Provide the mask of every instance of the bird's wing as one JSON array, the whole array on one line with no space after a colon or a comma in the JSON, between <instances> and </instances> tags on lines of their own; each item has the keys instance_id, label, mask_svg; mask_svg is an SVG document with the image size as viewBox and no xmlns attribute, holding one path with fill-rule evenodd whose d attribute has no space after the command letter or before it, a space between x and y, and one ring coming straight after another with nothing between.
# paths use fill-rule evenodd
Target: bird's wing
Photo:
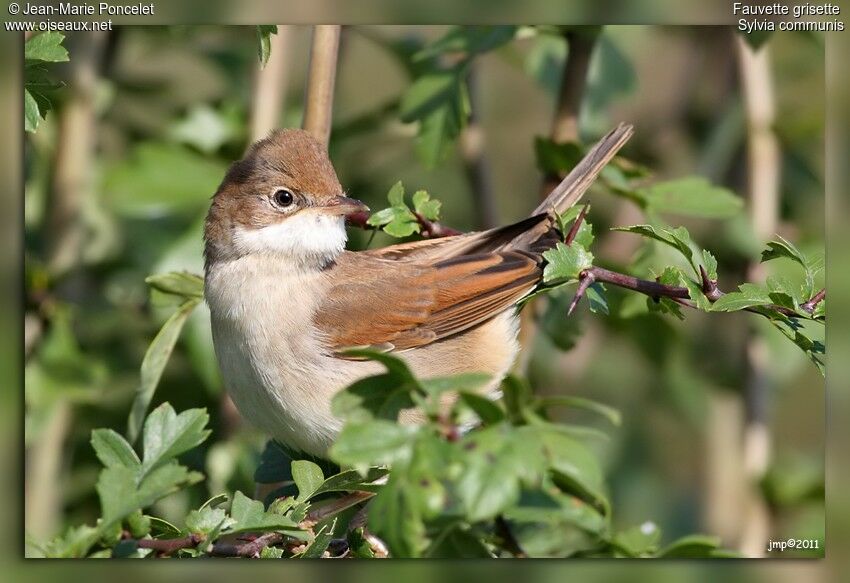
<instances>
[{"instance_id":1,"label":"bird's wing","mask_svg":"<svg viewBox=\"0 0 850 583\"><path fill-rule=\"evenodd\" d=\"M404 261L390 260L363 253L344 253L329 271L331 286L314 317L314 322L331 348L336 351L351 347L380 347L390 350L403 350L427 344L463 331L486 321L510 307L535 287L542 274L539 256L527 252L508 250L492 253L467 254L434 262Z\"/></svg>"},{"instance_id":2,"label":"bird's wing","mask_svg":"<svg viewBox=\"0 0 850 583\"><path fill-rule=\"evenodd\" d=\"M514 250L532 251L536 247L533 243L545 235L550 234L554 224L552 216L547 213L541 213L513 224L478 232L472 232L461 235L410 242L362 252L361 254L382 259L397 261L435 262L465 255L490 253L509 249ZM523 242L518 244L518 239Z\"/></svg>"}]
</instances>

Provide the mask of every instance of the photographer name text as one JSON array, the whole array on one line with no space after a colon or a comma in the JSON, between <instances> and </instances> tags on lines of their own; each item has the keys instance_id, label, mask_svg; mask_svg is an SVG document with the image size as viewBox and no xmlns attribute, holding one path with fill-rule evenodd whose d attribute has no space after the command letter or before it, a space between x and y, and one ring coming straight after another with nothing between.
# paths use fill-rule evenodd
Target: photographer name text
<instances>
[{"instance_id":1,"label":"photographer name text","mask_svg":"<svg viewBox=\"0 0 850 583\"><path fill-rule=\"evenodd\" d=\"M112 4L104 2L85 4L74 4L67 2L54 5L24 4L21 8L20 14L27 16L130 16L155 15L155 8L153 3L121 4Z\"/></svg>"}]
</instances>

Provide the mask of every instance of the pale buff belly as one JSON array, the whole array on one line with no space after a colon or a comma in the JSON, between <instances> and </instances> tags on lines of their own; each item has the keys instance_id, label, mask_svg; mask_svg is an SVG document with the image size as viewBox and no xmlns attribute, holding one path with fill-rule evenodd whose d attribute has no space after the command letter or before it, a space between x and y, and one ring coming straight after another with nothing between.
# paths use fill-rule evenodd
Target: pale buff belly
<instances>
[{"instance_id":1,"label":"pale buff belly","mask_svg":"<svg viewBox=\"0 0 850 583\"><path fill-rule=\"evenodd\" d=\"M216 353L226 387L239 411L249 422L287 445L312 455L323 457L341 429L342 422L331 413L331 400L336 393L361 378L382 372L384 367L374 362L345 360L334 357L324 347L320 336L311 326L311 304L317 304L317 298L303 297L303 290L312 287L302 278L279 278L273 288L264 288L259 282L269 279L252 277L252 269L243 265L239 268L245 272L236 285L221 285L222 281L234 282L232 275L223 280L214 272L208 274L206 293L212 316L212 330ZM484 372L493 379L485 390L495 388L512 365L518 349L516 338L519 323L512 309L473 329L426 346L397 353L421 379L471 372ZM415 422L421 417L414 411L402 413L402 422ZM296 310L292 302L300 302Z\"/></svg>"}]
</instances>

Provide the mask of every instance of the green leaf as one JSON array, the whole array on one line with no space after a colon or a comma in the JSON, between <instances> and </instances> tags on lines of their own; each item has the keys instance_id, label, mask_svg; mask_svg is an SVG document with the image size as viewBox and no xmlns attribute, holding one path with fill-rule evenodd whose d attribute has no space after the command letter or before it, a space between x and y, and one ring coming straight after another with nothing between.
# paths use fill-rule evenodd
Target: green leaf
<instances>
[{"instance_id":1,"label":"green leaf","mask_svg":"<svg viewBox=\"0 0 850 583\"><path fill-rule=\"evenodd\" d=\"M45 32L31 37L25 44L25 60L30 61L59 62L64 62L69 60L69 56L67 51L62 45L65 36L57 32Z\"/></svg>"},{"instance_id":2,"label":"green leaf","mask_svg":"<svg viewBox=\"0 0 850 583\"><path fill-rule=\"evenodd\" d=\"M609 309L606 297L604 284L600 282L595 282L586 289L586 294L589 304L589 309L594 313L600 313L604 315L609 315Z\"/></svg>"},{"instance_id":3,"label":"green leaf","mask_svg":"<svg viewBox=\"0 0 850 583\"><path fill-rule=\"evenodd\" d=\"M739 285L739 291L727 293L714 302L711 308L714 311L722 311L729 312L742 310L751 307L770 304L771 300L767 289L755 284L747 283Z\"/></svg>"},{"instance_id":4,"label":"green leaf","mask_svg":"<svg viewBox=\"0 0 850 583\"><path fill-rule=\"evenodd\" d=\"M492 554L479 535L454 522L435 537L433 542L428 548L424 555L429 558L445 558L449 559L468 558L494 558Z\"/></svg>"},{"instance_id":5,"label":"green leaf","mask_svg":"<svg viewBox=\"0 0 850 583\"><path fill-rule=\"evenodd\" d=\"M331 410L334 415L344 420L362 422L374 419L383 419L389 421L396 421L400 411L414 406L414 402L411 396L412 392L416 390L417 386L411 379L394 373L388 373L361 379L333 397L331 405Z\"/></svg>"},{"instance_id":6,"label":"green leaf","mask_svg":"<svg viewBox=\"0 0 850 583\"><path fill-rule=\"evenodd\" d=\"M136 496L138 472L132 468L121 466L112 466L101 471L96 486L101 506L101 516L104 524L110 525L120 521L125 517L140 507Z\"/></svg>"},{"instance_id":7,"label":"green leaf","mask_svg":"<svg viewBox=\"0 0 850 583\"><path fill-rule=\"evenodd\" d=\"M555 248L544 251L543 256L547 263L544 269L543 279L546 284L567 280L578 279L581 272L591 267L594 259L593 254L575 241L569 246L559 242Z\"/></svg>"},{"instance_id":8,"label":"green leaf","mask_svg":"<svg viewBox=\"0 0 850 583\"><path fill-rule=\"evenodd\" d=\"M235 521L228 517L224 509L207 506L197 510L191 511L187 516L185 522L187 530L192 533L201 534L206 536L215 531L221 531L233 525Z\"/></svg>"},{"instance_id":9,"label":"green leaf","mask_svg":"<svg viewBox=\"0 0 850 583\"><path fill-rule=\"evenodd\" d=\"M181 488L198 482L203 479L202 475L196 472L190 472L187 468L173 461L163 465L159 466L148 473L138 486L136 492L136 508L145 508L153 504L160 499L171 494Z\"/></svg>"},{"instance_id":10,"label":"green leaf","mask_svg":"<svg viewBox=\"0 0 850 583\"><path fill-rule=\"evenodd\" d=\"M545 466L544 452L535 429L527 427L514 430L509 424L499 424L474 432L463 438L461 448L465 452L464 471L457 485L457 492L466 510L468 519L472 521L484 520L495 516L516 502L519 496L521 482L531 483L540 479Z\"/></svg>"},{"instance_id":11,"label":"green leaf","mask_svg":"<svg viewBox=\"0 0 850 583\"><path fill-rule=\"evenodd\" d=\"M141 378L128 421L128 428L127 433L130 441L135 442L139 434L143 420L163 372L177 341L181 331L189 316L201 299L194 298L183 303L180 307L164 324L148 348L142 362L140 374Z\"/></svg>"},{"instance_id":12,"label":"green leaf","mask_svg":"<svg viewBox=\"0 0 850 583\"><path fill-rule=\"evenodd\" d=\"M28 89L25 89L24 94L24 110L25 131L31 132L35 132L42 118L38 103Z\"/></svg>"},{"instance_id":13,"label":"green leaf","mask_svg":"<svg viewBox=\"0 0 850 583\"><path fill-rule=\"evenodd\" d=\"M183 145L175 143L147 141L134 146L129 155L123 155L105 169L104 181L101 186L105 202L122 216L147 218L178 215L193 218L208 208L210 194L215 192L227 168L223 161L200 154Z\"/></svg>"},{"instance_id":14,"label":"green leaf","mask_svg":"<svg viewBox=\"0 0 850 583\"><path fill-rule=\"evenodd\" d=\"M554 474L556 483L567 492L591 504L605 514L609 514L609 505L603 489L602 471L596 459L587 447L558 429L558 426L539 426L538 430L549 465Z\"/></svg>"},{"instance_id":15,"label":"green leaf","mask_svg":"<svg viewBox=\"0 0 850 583\"><path fill-rule=\"evenodd\" d=\"M719 537L703 535L690 535L678 539L660 551L657 555L660 558L701 558L712 557L720 545L720 541Z\"/></svg>"},{"instance_id":16,"label":"green leaf","mask_svg":"<svg viewBox=\"0 0 850 583\"><path fill-rule=\"evenodd\" d=\"M257 47L259 60L261 68L265 67L270 57L271 49L271 34L277 34L277 25L257 25L256 30L258 46Z\"/></svg>"},{"instance_id":17,"label":"green leaf","mask_svg":"<svg viewBox=\"0 0 850 583\"><path fill-rule=\"evenodd\" d=\"M418 382L425 392L433 396L437 396L449 391L466 392L475 391L483 388L493 378L489 375L484 373L462 373L444 377L437 377L425 379L418 379Z\"/></svg>"},{"instance_id":18,"label":"green leaf","mask_svg":"<svg viewBox=\"0 0 850 583\"><path fill-rule=\"evenodd\" d=\"M45 556L52 558L84 558L100 537L100 529L86 525L82 525L77 527L71 527L61 536L54 539L45 545Z\"/></svg>"},{"instance_id":19,"label":"green leaf","mask_svg":"<svg viewBox=\"0 0 850 583\"><path fill-rule=\"evenodd\" d=\"M533 396L528 382L514 375L508 375L502 382L501 388L503 393L503 398L509 418L514 423L520 423L524 418L524 412L529 408L532 403Z\"/></svg>"},{"instance_id":20,"label":"green leaf","mask_svg":"<svg viewBox=\"0 0 850 583\"><path fill-rule=\"evenodd\" d=\"M400 115L403 122L410 123L416 121L420 122L416 143L416 150L425 165L431 169L445 154L449 145L459 134L466 121L468 114L468 97L461 79L464 70L463 65L452 69L432 71L418 78L403 96L400 106Z\"/></svg>"},{"instance_id":21,"label":"green leaf","mask_svg":"<svg viewBox=\"0 0 850 583\"><path fill-rule=\"evenodd\" d=\"M457 102L453 101L432 112L422 119L415 143L415 148L418 156L427 169L434 169L439 162L444 159L465 125L468 114L462 105ZM457 100L462 100L463 96L459 96Z\"/></svg>"},{"instance_id":22,"label":"green leaf","mask_svg":"<svg viewBox=\"0 0 850 583\"><path fill-rule=\"evenodd\" d=\"M330 450L330 455L333 460L343 465L351 465L363 475L370 465L388 465L409 460L413 438L416 432L417 428L383 420L375 420L367 423L355 423L344 426L336 441Z\"/></svg>"},{"instance_id":23,"label":"green leaf","mask_svg":"<svg viewBox=\"0 0 850 583\"><path fill-rule=\"evenodd\" d=\"M728 218L737 214L744 208L742 199L729 190L721 187L714 186L708 181L701 177L688 177L680 179L657 183L649 187L638 190L638 196L642 198L649 212L656 212L707 218Z\"/></svg>"},{"instance_id":24,"label":"green leaf","mask_svg":"<svg viewBox=\"0 0 850 583\"><path fill-rule=\"evenodd\" d=\"M406 204L404 200L404 195L405 191L402 181L397 181L388 192L387 198L391 206L396 207L406 207Z\"/></svg>"},{"instance_id":25,"label":"green leaf","mask_svg":"<svg viewBox=\"0 0 850 583\"><path fill-rule=\"evenodd\" d=\"M403 96L400 106L400 117L403 122L408 123L423 119L435 112L450 107L459 98L460 82L459 71L454 69L432 71L418 78Z\"/></svg>"},{"instance_id":26,"label":"green leaf","mask_svg":"<svg viewBox=\"0 0 850 583\"><path fill-rule=\"evenodd\" d=\"M238 490L234 495L230 513L231 517L234 521L230 532L240 532L253 531L257 532L268 531L280 531L299 538L306 538L306 533L288 516L269 511L265 511L262 502L250 499Z\"/></svg>"},{"instance_id":27,"label":"green leaf","mask_svg":"<svg viewBox=\"0 0 850 583\"><path fill-rule=\"evenodd\" d=\"M631 557L641 557L651 555L657 551L661 535L661 530L653 523L648 521L643 524L618 533L613 538L612 543L621 550Z\"/></svg>"},{"instance_id":28,"label":"green leaf","mask_svg":"<svg viewBox=\"0 0 850 583\"><path fill-rule=\"evenodd\" d=\"M323 473L320 467L316 464L307 460L296 460L292 462L291 469L292 475L298 490L297 501L305 501L310 498L323 483L325 481Z\"/></svg>"},{"instance_id":29,"label":"green leaf","mask_svg":"<svg viewBox=\"0 0 850 583\"><path fill-rule=\"evenodd\" d=\"M186 272L168 272L170 273L157 274L149 276L144 280L150 287L166 294L179 296L188 299L195 298L202 299L204 292L204 278L198 275Z\"/></svg>"},{"instance_id":30,"label":"green leaf","mask_svg":"<svg viewBox=\"0 0 850 583\"><path fill-rule=\"evenodd\" d=\"M141 462L136 453L130 445L123 437L113 430L100 428L92 430L91 444L98 458L105 467L125 467L137 471L141 466Z\"/></svg>"},{"instance_id":31,"label":"green leaf","mask_svg":"<svg viewBox=\"0 0 850 583\"><path fill-rule=\"evenodd\" d=\"M680 227L673 229L663 228L659 230L651 225L643 224L624 227L615 227L611 229L617 231L633 233L662 242L680 252L698 275L699 273L693 262L693 251L691 247L691 241L689 233L684 227Z\"/></svg>"},{"instance_id":32,"label":"green leaf","mask_svg":"<svg viewBox=\"0 0 850 583\"><path fill-rule=\"evenodd\" d=\"M401 180L393 185L386 196L391 206L374 213L367 219L367 224L381 228L387 233L394 237L403 238L419 232L421 228L417 218L405 203L404 198L404 188Z\"/></svg>"},{"instance_id":33,"label":"green leaf","mask_svg":"<svg viewBox=\"0 0 850 583\"><path fill-rule=\"evenodd\" d=\"M707 250L702 250L703 265L710 280L715 281L718 279L717 268L718 263L716 259L712 253Z\"/></svg>"},{"instance_id":34,"label":"green leaf","mask_svg":"<svg viewBox=\"0 0 850 583\"><path fill-rule=\"evenodd\" d=\"M301 558L321 558L327 549L332 539L332 536L336 526L337 519L334 520L328 524L323 525L319 531L315 535L313 540L299 556Z\"/></svg>"},{"instance_id":35,"label":"green leaf","mask_svg":"<svg viewBox=\"0 0 850 583\"><path fill-rule=\"evenodd\" d=\"M364 476L354 470L347 470L326 479L317 489L313 495L317 495L329 492L379 491L381 486L372 483L390 473L388 469L379 467L369 467Z\"/></svg>"},{"instance_id":36,"label":"green leaf","mask_svg":"<svg viewBox=\"0 0 850 583\"><path fill-rule=\"evenodd\" d=\"M509 42L513 39L518 27L514 26L502 25L498 26L454 26L446 34L418 52L413 57L414 61L421 61L433 58L448 53L462 53L468 57L493 50Z\"/></svg>"},{"instance_id":37,"label":"green leaf","mask_svg":"<svg viewBox=\"0 0 850 583\"><path fill-rule=\"evenodd\" d=\"M419 557L426 546L425 529L421 512L408 483L403 480L401 475L391 474L389 481L374 498L368 507L368 522L370 530L387 543L392 558L406 558Z\"/></svg>"},{"instance_id":38,"label":"green leaf","mask_svg":"<svg viewBox=\"0 0 850 583\"><path fill-rule=\"evenodd\" d=\"M619 426L622 420L620 412L615 408L593 400L581 397L562 395L540 397L538 400L540 406L546 408L556 406L561 406L571 408L577 408L596 413L604 417L614 426Z\"/></svg>"},{"instance_id":39,"label":"green leaf","mask_svg":"<svg viewBox=\"0 0 850 583\"><path fill-rule=\"evenodd\" d=\"M413 202L415 211L426 218L432 221L435 221L439 219L441 204L440 200L431 199L429 193L424 190L419 190L413 194Z\"/></svg>"},{"instance_id":40,"label":"green leaf","mask_svg":"<svg viewBox=\"0 0 850 583\"><path fill-rule=\"evenodd\" d=\"M762 252L761 261L764 262L778 258L783 257L793 260L806 269L807 261L805 257L793 243L782 237L777 235L777 240L768 242L767 245L768 248Z\"/></svg>"},{"instance_id":41,"label":"green leaf","mask_svg":"<svg viewBox=\"0 0 850 583\"><path fill-rule=\"evenodd\" d=\"M492 425L502 422L506 417L505 412L492 400L488 398L474 393L466 392L462 392L459 397L462 403L473 411L485 425Z\"/></svg>"},{"instance_id":42,"label":"green leaf","mask_svg":"<svg viewBox=\"0 0 850 583\"><path fill-rule=\"evenodd\" d=\"M144 460L142 466L143 473L148 473L152 470L202 443L209 436L210 431L205 428L210 418L205 409L189 409L177 415L169 403L164 403L150 413L145 423L143 439Z\"/></svg>"}]
</instances>

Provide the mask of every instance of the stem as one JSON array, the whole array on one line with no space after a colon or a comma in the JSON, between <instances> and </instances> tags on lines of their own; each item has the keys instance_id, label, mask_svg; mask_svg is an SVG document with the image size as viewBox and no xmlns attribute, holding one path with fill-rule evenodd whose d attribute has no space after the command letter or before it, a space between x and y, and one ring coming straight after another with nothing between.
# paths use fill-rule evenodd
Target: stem
<instances>
[{"instance_id":1,"label":"stem","mask_svg":"<svg viewBox=\"0 0 850 583\"><path fill-rule=\"evenodd\" d=\"M580 141L578 128L580 110L586 87L590 60L599 30L594 28L592 33L572 31L564 32L563 37L568 46L568 53L564 62L554 116L549 137L556 143ZM531 356L530 347L534 338L536 328L533 309L522 310L520 317L520 330L518 339L521 350L514 370L521 373L527 369ZM558 186L558 176L544 175L539 198L544 201L551 191Z\"/></svg>"},{"instance_id":2,"label":"stem","mask_svg":"<svg viewBox=\"0 0 850 583\"><path fill-rule=\"evenodd\" d=\"M322 520L334 515L373 497L375 494L372 492L356 491L311 510L301 524L302 526L310 528Z\"/></svg>"},{"instance_id":3,"label":"stem","mask_svg":"<svg viewBox=\"0 0 850 583\"><path fill-rule=\"evenodd\" d=\"M270 35L270 55L265 67L257 70L252 98L249 137L251 143L268 135L270 131L276 128L279 122L281 112L284 108L289 69L289 49L292 33L291 27L287 25L278 25L276 34Z\"/></svg>"},{"instance_id":4,"label":"stem","mask_svg":"<svg viewBox=\"0 0 850 583\"><path fill-rule=\"evenodd\" d=\"M261 535L249 542L235 544L229 543L218 543L213 545L210 551L210 555L222 557L236 557L257 558L264 548L280 543L284 540L284 536L280 533L270 532Z\"/></svg>"},{"instance_id":5,"label":"stem","mask_svg":"<svg viewBox=\"0 0 850 583\"><path fill-rule=\"evenodd\" d=\"M574 142L579 141L579 120L580 110L587 83L587 76L593 51L596 43L598 32L570 30L563 35L568 45L568 53L563 71L556 112L551 133L551 138L555 143Z\"/></svg>"},{"instance_id":6,"label":"stem","mask_svg":"<svg viewBox=\"0 0 850 583\"><path fill-rule=\"evenodd\" d=\"M315 25L310 56L309 74L305 102L305 109L303 123L303 128L311 133L320 141L327 146L330 137L332 118L334 86L336 74L341 27L337 25Z\"/></svg>"},{"instance_id":7,"label":"stem","mask_svg":"<svg viewBox=\"0 0 850 583\"><path fill-rule=\"evenodd\" d=\"M821 301L825 299L826 293L825 287L820 290L813 297L806 302L801 305L801 308L805 311L809 313L813 313L817 306Z\"/></svg>"},{"instance_id":8,"label":"stem","mask_svg":"<svg viewBox=\"0 0 850 583\"><path fill-rule=\"evenodd\" d=\"M184 537L172 539L141 539L136 541L136 545L140 548L151 549L166 555L181 549L194 548L200 544L205 539L201 536L193 533Z\"/></svg>"},{"instance_id":9,"label":"stem","mask_svg":"<svg viewBox=\"0 0 850 583\"><path fill-rule=\"evenodd\" d=\"M778 141L773 131L775 111L770 65L770 46L764 46L757 53L742 38L735 38L743 97L747 121L747 165L749 184L749 220L757 237L764 239L776 231L779 211L780 152ZM744 455L743 479L746 494L739 545L742 554L749 557L760 557L764 555L765 543L770 531L771 517L765 501L757 485L766 471L771 459L771 439L768 425L767 412L770 388L767 347L764 340L754 329L750 329L746 347L747 361L747 381L744 393L745 400ZM754 263L748 269L747 279L756 279L762 276L764 267Z\"/></svg>"},{"instance_id":10,"label":"stem","mask_svg":"<svg viewBox=\"0 0 850 583\"><path fill-rule=\"evenodd\" d=\"M478 226L484 229L492 228L499 225L498 212L496 208L492 175L490 162L485 152L483 130L478 120L481 105L478 66L473 62L470 67L467 77L467 83L470 105L470 113L467 124L460 136L460 148L466 175L471 187L475 208L477 212Z\"/></svg>"}]
</instances>

